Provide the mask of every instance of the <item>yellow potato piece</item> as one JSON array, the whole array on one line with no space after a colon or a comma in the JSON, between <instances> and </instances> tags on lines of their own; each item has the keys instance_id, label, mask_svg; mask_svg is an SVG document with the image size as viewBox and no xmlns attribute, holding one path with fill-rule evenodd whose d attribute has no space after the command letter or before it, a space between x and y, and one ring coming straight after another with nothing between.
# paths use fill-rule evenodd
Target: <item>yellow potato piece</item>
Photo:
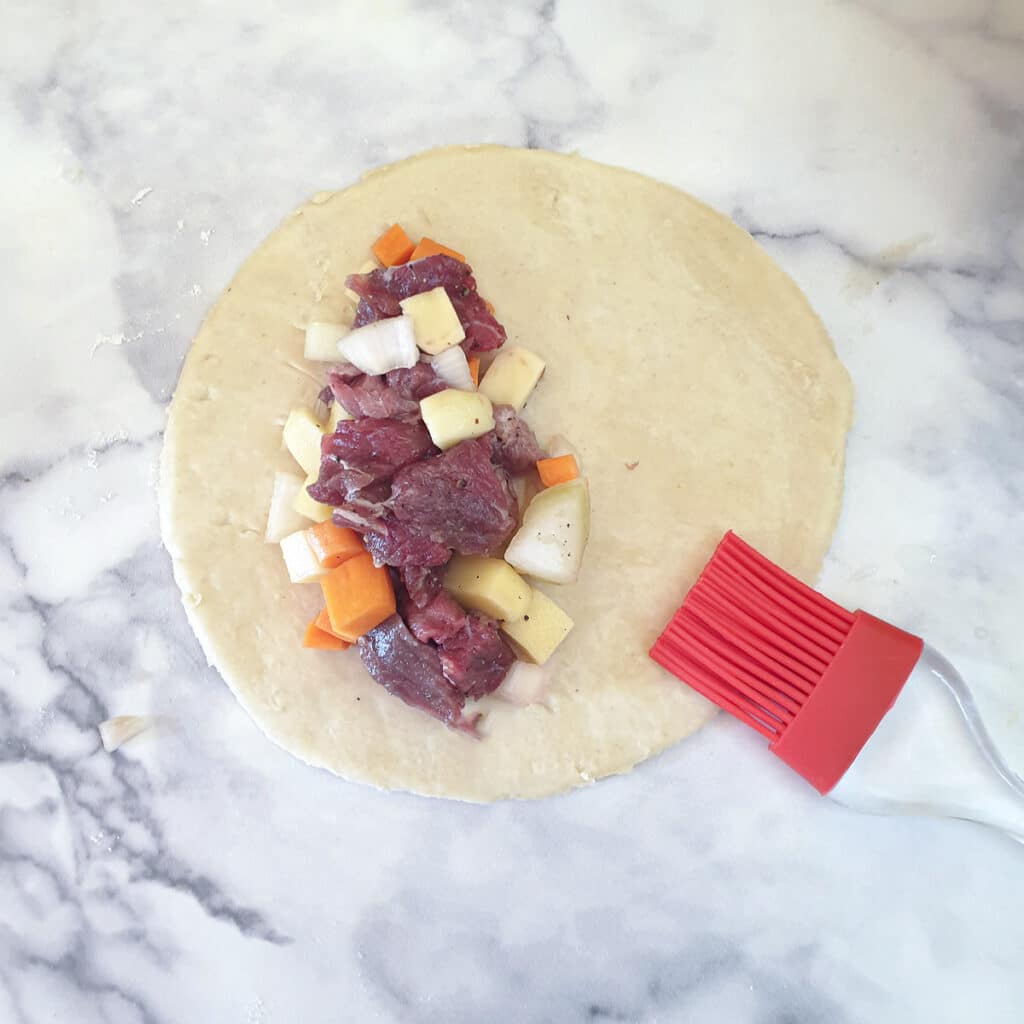
<instances>
[{"instance_id":1,"label":"yellow potato piece","mask_svg":"<svg viewBox=\"0 0 1024 1024\"><path fill-rule=\"evenodd\" d=\"M479 556L456 556L449 565L445 579L445 588L464 607L481 612L494 618L511 622L521 619L531 603L532 589L512 567L502 559Z\"/></svg>"},{"instance_id":2,"label":"yellow potato piece","mask_svg":"<svg viewBox=\"0 0 1024 1024\"><path fill-rule=\"evenodd\" d=\"M306 327L304 347L304 358L310 361L336 363L341 359L337 344L349 331L348 327L342 323L323 321L311 321Z\"/></svg>"},{"instance_id":3,"label":"yellow potato piece","mask_svg":"<svg viewBox=\"0 0 1024 1024\"><path fill-rule=\"evenodd\" d=\"M421 415L435 445L443 450L450 448L461 441L478 437L493 429L494 425L492 405L488 398L478 393L452 389L447 389L423 399L420 403Z\"/></svg>"},{"instance_id":4,"label":"yellow potato piece","mask_svg":"<svg viewBox=\"0 0 1024 1024\"><path fill-rule=\"evenodd\" d=\"M545 363L538 355L522 347L510 347L502 350L496 357L479 384L479 391L487 396L494 405L509 405L520 411L532 393L545 369Z\"/></svg>"},{"instance_id":5,"label":"yellow potato piece","mask_svg":"<svg viewBox=\"0 0 1024 1024\"><path fill-rule=\"evenodd\" d=\"M465 337L465 332L444 287L440 285L432 290L409 297L399 302L402 312L412 318L417 347L424 352L435 355L461 342Z\"/></svg>"},{"instance_id":6,"label":"yellow potato piece","mask_svg":"<svg viewBox=\"0 0 1024 1024\"><path fill-rule=\"evenodd\" d=\"M318 472L320 463L323 428L310 411L304 408L295 408L289 413L283 429L283 438L285 446L306 474Z\"/></svg>"},{"instance_id":7,"label":"yellow potato piece","mask_svg":"<svg viewBox=\"0 0 1024 1024\"><path fill-rule=\"evenodd\" d=\"M331 402L329 417L325 432L333 434L339 422L352 420L353 418L341 404L336 399Z\"/></svg>"},{"instance_id":8,"label":"yellow potato piece","mask_svg":"<svg viewBox=\"0 0 1024 1024\"><path fill-rule=\"evenodd\" d=\"M318 480L318 472L314 472L307 477L293 501L293 509L301 515L318 523L327 521L331 517L332 511L330 506L316 502L308 494L306 488Z\"/></svg>"},{"instance_id":9,"label":"yellow potato piece","mask_svg":"<svg viewBox=\"0 0 1024 1024\"><path fill-rule=\"evenodd\" d=\"M533 589L529 606L520 621L502 623L501 627L520 656L526 660L539 664L544 664L572 629L573 621L565 612L541 591Z\"/></svg>"}]
</instances>

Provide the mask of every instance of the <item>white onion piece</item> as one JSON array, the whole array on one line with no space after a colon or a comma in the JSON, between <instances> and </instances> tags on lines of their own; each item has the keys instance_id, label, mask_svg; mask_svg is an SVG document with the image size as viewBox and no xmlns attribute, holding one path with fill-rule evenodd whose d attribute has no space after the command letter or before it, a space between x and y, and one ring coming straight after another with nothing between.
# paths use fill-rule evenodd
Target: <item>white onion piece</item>
<instances>
[{"instance_id":1,"label":"white onion piece","mask_svg":"<svg viewBox=\"0 0 1024 1024\"><path fill-rule=\"evenodd\" d=\"M550 457L554 458L566 455L571 455L575 458L577 465L582 473L582 465L580 456L577 450L564 436L559 434L550 438L545 447Z\"/></svg>"},{"instance_id":2,"label":"white onion piece","mask_svg":"<svg viewBox=\"0 0 1024 1024\"><path fill-rule=\"evenodd\" d=\"M307 526L306 519L294 510L293 502L304 485L304 478L296 474L285 472L275 472L264 541L270 543L278 543L286 536Z\"/></svg>"},{"instance_id":3,"label":"white onion piece","mask_svg":"<svg viewBox=\"0 0 1024 1024\"><path fill-rule=\"evenodd\" d=\"M305 331L304 358L310 361L329 362L339 362L338 342L349 333L349 328L342 324L333 322L313 321L308 324Z\"/></svg>"},{"instance_id":4,"label":"white onion piece","mask_svg":"<svg viewBox=\"0 0 1024 1024\"><path fill-rule=\"evenodd\" d=\"M518 706L527 706L541 702L546 693L548 680L546 670L541 666L517 660L512 666L507 676L495 692L495 696Z\"/></svg>"},{"instance_id":5,"label":"white onion piece","mask_svg":"<svg viewBox=\"0 0 1024 1024\"><path fill-rule=\"evenodd\" d=\"M589 535L590 516L589 493L585 479L580 478L541 490L531 501L524 512L521 525L506 549L505 558L520 573L553 583L566 584L576 581Z\"/></svg>"},{"instance_id":6,"label":"white onion piece","mask_svg":"<svg viewBox=\"0 0 1024 1024\"><path fill-rule=\"evenodd\" d=\"M430 362L434 370L451 388L468 391L476 390L464 351L460 345L455 345L430 358Z\"/></svg>"},{"instance_id":7,"label":"white onion piece","mask_svg":"<svg viewBox=\"0 0 1024 1024\"><path fill-rule=\"evenodd\" d=\"M150 716L134 716L127 715L112 717L99 724L98 729L104 749L108 752L112 752L118 749L121 745L152 726L157 719Z\"/></svg>"},{"instance_id":8,"label":"white onion piece","mask_svg":"<svg viewBox=\"0 0 1024 1024\"><path fill-rule=\"evenodd\" d=\"M309 543L307 529L302 529L283 538L280 543L282 553L291 582L296 583L308 582L324 574L326 570L320 565Z\"/></svg>"},{"instance_id":9,"label":"white onion piece","mask_svg":"<svg viewBox=\"0 0 1024 1024\"><path fill-rule=\"evenodd\" d=\"M517 476L511 478L512 489L517 501L519 512L521 518L529 504L540 488L536 473L531 472Z\"/></svg>"},{"instance_id":10,"label":"white onion piece","mask_svg":"<svg viewBox=\"0 0 1024 1024\"><path fill-rule=\"evenodd\" d=\"M371 375L380 375L394 369L412 367L418 362L419 354L411 317L403 315L381 320L352 331L339 342L338 349L340 355L362 372Z\"/></svg>"}]
</instances>

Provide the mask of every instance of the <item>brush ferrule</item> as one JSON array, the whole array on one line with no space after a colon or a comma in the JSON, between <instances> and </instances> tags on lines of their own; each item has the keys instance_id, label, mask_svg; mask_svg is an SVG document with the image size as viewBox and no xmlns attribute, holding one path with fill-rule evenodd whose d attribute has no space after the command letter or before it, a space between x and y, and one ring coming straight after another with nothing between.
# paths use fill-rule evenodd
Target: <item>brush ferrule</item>
<instances>
[{"instance_id":1,"label":"brush ferrule","mask_svg":"<svg viewBox=\"0 0 1024 1024\"><path fill-rule=\"evenodd\" d=\"M847 770L896 699L920 656L923 640L859 610L854 615L854 622L835 655L794 718L770 746L773 753L795 770L823 794L829 792Z\"/></svg>"}]
</instances>

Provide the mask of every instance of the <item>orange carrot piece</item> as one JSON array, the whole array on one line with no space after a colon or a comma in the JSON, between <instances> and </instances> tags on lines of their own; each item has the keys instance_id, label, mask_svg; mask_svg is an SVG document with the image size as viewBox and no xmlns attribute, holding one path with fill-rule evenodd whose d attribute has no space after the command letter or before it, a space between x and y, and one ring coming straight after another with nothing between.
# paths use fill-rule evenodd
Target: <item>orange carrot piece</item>
<instances>
[{"instance_id":1,"label":"orange carrot piece","mask_svg":"<svg viewBox=\"0 0 1024 1024\"><path fill-rule=\"evenodd\" d=\"M476 388L479 384L480 358L477 356L470 356L467 360L469 370L474 386Z\"/></svg>"},{"instance_id":2,"label":"orange carrot piece","mask_svg":"<svg viewBox=\"0 0 1024 1024\"><path fill-rule=\"evenodd\" d=\"M440 254L444 254L454 258L460 262L466 262L465 258L462 254L439 243L427 237L423 237L416 246L411 255L410 260L415 260L429 256Z\"/></svg>"},{"instance_id":3,"label":"orange carrot piece","mask_svg":"<svg viewBox=\"0 0 1024 1024\"><path fill-rule=\"evenodd\" d=\"M541 480L545 487L550 487L576 479L580 475L575 458L571 453L562 456L538 460L536 466Z\"/></svg>"},{"instance_id":4,"label":"orange carrot piece","mask_svg":"<svg viewBox=\"0 0 1024 1024\"><path fill-rule=\"evenodd\" d=\"M489 313L493 315L495 307L489 301L485 300L485 306Z\"/></svg>"},{"instance_id":5,"label":"orange carrot piece","mask_svg":"<svg viewBox=\"0 0 1024 1024\"><path fill-rule=\"evenodd\" d=\"M359 535L352 529L338 526L329 520L310 527L307 535L310 547L322 568L333 569L350 558L362 553L366 550Z\"/></svg>"},{"instance_id":6,"label":"orange carrot piece","mask_svg":"<svg viewBox=\"0 0 1024 1024\"><path fill-rule=\"evenodd\" d=\"M373 243L372 251L381 264L388 267L407 262L416 248L400 225L393 224Z\"/></svg>"},{"instance_id":7,"label":"orange carrot piece","mask_svg":"<svg viewBox=\"0 0 1024 1024\"><path fill-rule=\"evenodd\" d=\"M396 612L396 603L391 581L386 568L375 566L369 553L365 552L345 561L319 578L332 631L347 640L353 641Z\"/></svg>"},{"instance_id":8,"label":"orange carrot piece","mask_svg":"<svg viewBox=\"0 0 1024 1024\"><path fill-rule=\"evenodd\" d=\"M351 642L335 633L331 627L329 617L325 606L320 612L314 621L317 627L323 631L335 636L351 646Z\"/></svg>"},{"instance_id":9,"label":"orange carrot piece","mask_svg":"<svg viewBox=\"0 0 1024 1024\"><path fill-rule=\"evenodd\" d=\"M325 631L318 626L317 620L313 620L306 626L302 643L303 648L330 650L347 650L351 644L329 632Z\"/></svg>"}]
</instances>

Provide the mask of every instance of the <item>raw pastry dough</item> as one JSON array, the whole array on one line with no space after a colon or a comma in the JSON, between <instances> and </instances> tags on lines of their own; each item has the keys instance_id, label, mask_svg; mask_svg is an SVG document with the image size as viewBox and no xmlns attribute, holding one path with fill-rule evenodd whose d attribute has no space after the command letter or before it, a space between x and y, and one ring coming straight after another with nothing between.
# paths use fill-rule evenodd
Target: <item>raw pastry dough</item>
<instances>
[{"instance_id":1,"label":"raw pastry dough","mask_svg":"<svg viewBox=\"0 0 1024 1024\"><path fill-rule=\"evenodd\" d=\"M320 194L289 216L246 262L210 312L188 355L170 411L162 460L160 499L163 535L191 623L208 657L267 736L311 764L375 786L476 801L548 795L630 767L702 726L714 708L649 661L647 649L728 527L787 569L812 581L827 548L840 506L845 437L851 416L851 385L820 322L797 287L742 229L689 196L646 177L572 156L487 146L438 149L375 171L345 191ZM492 302L510 337L542 355L548 371L524 413L540 438L562 433L578 448L592 494L592 535L578 584L551 590L577 625L551 661L548 704L521 708L487 697L482 740L473 740L406 706L370 680L354 650L342 654L301 649L302 629L318 608L319 587L289 585L279 548L262 540L275 468L290 468L280 446L280 420L294 405L313 402L324 365L304 364L302 327L308 319L337 320L348 303L343 278L365 262L369 243L393 220L467 254L483 296Z\"/></svg>"}]
</instances>

